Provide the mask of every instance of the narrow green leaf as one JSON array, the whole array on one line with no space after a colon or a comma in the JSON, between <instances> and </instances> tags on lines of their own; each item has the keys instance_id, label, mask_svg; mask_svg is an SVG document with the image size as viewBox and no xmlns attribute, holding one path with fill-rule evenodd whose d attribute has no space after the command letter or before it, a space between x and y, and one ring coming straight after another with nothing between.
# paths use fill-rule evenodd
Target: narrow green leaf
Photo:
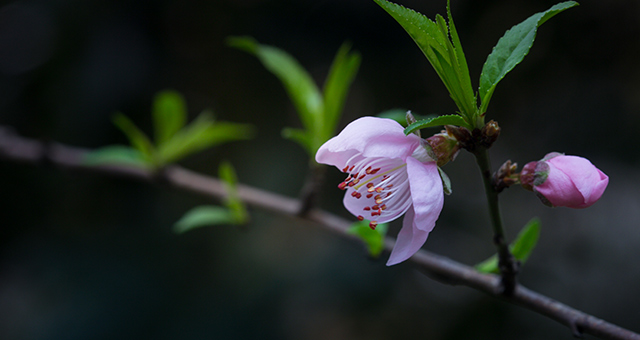
<instances>
[{"instance_id":1,"label":"narrow green leaf","mask_svg":"<svg viewBox=\"0 0 640 340\"><path fill-rule=\"evenodd\" d=\"M200 206L194 208L188 212L178 221L174 225L173 230L177 233L182 233L198 227L213 225L234 224L234 217L227 208L216 206Z\"/></svg>"},{"instance_id":2,"label":"narrow green leaf","mask_svg":"<svg viewBox=\"0 0 640 340\"><path fill-rule=\"evenodd\" d=\"M128 117L118 111L112 118L113 123L124 133L129 140L132 146L143 154L146 159L150 161L154 158L154 149L153 145L149 139Z\"/></svg>"},{"instance_id":3,"label":"narrow green leaf","mask_svg":"<svg viewBox=\"0 0 640 340\"><path fill-rule=\"evenodd\" d=\"M536 36L538 27L555 15L567 9L578 5L578 3L573 1L569 1L557 4L546 11L535 14L519 24L514 26L501 37L484 64L480 77L479 94L481 101L480 114L486 112L487 107L497 84L518 64L522 61L529 51L532 46Z\"/></svg>"},{"instance_id":4,"label":"narrow green leaf","mask_svg":"<svg viewBox=\"0 0 640 340\"><path fill-rule=\"evenodd\" d=\"M461 115L453 114L451 115L445 115L439 116L435 118L427 119L418 121L408 126L404 131L405 135L408 135L416 130L431 127L445 125L451 125L469 127L469 126Z\"/></svg>"},{"instance_id":5,"label":"narrow green leaf","mask_svg":"<svg viewBox=\"0 0 640 340\"><path fill-rule=\"evenodd\" d=\"M312 78L294 58L284 51L274 47L265 45L258 44L254 39L247 37L231 37L228 41L229 45L253 54L259 59L266 68L280 79L299 114L304 127L310 131L317 129L322 129L323 122L321 116L323 109L323 103L322 96Z\"/></svg>"},{"instance_id":6,"label":"narrow green leaf","mask_svg":"<svg viewBox=\"0 0 640 340\"><path fill-rule=\"evenodd\" d=\"M150 165L148 161L140 151L129 146L117 145L112 145L100 148L87 153L83 159L83 163L89 165L118 164L142 167L147 169Z\"/></svg>"},{"instance_id":7,"label":"narrow green leaf","mask_svg":"<svg viewBox=\"0 0 640 340\"><path fill-rule=\"evenodd\" d=\"M370 256L374 257L378 257L384 248L384 238L388 229L388 224L384 223L378 225L375 230L371 229L368 221L360 221L353 224L347 231L347 232L351 234L356 235L365 243L369 252Z\"/></svg>"},{"instance_id":8,"label":"narrow green leaf","mask_svg":"<svg viewBox=\"0 0 640 340\"><path fill-rule=\"evenodd\" d=\"M171 163L183 158L191 154L219 144L231 141L251 139L253 132L253 127L249 125L226 122L214 122L210 113L205 111L192 122L160 146L158 150L158 157L164 163Z\"/></svg>"},{"instance_id":9,"label":"narrow green leaf","mask_svg":"<svg viewBox=\"0 0 640 340\"><path fill-rule=\"evenodd\" d=\"M449 33L452 42L457 64L458 75L465 94L465 101L471 104L473 110L477 109L477 103L471 82L471 80L467 62L457 31L454 24L453 17L451 13L450 1L447 0L447 10Z\"/></svg>"},{"instance_id":10,"label":"narrow green leaf","mask_svg":"<svg viewBox=\"0 0 640 340\"><path fill-rule=\"evenodd\" d=\"M186 103L182 95L176 91L166 90L158 93L154 100L152 110L153 121L155 130L155 140L157 145L160 145L168 140L181 129L182 129L185 123L187 115Z\"/></svg>"},{"instance_id":11,"label":"narrow green leaf","mask_svg":"<svg viewBox=\"0 0 640 340\"><path fill-rule=\"evenodd\" d=\"M322 138L321 143L325 142L334 134L336 126L340 119L346 97L360 65L361 58L358 53L349 53L350 45L345 43L341 46L336 55L332 64L323 89L324 99L324 121L323 126L325 130L321 132Z\"/></svg>"},{"instance_id":12,"label":"narrow green leaf","mask_svg":"<svg viewBox=\"0 0 640 340\"><path fill-rule=\"evenodd\" d=\"M513 243L509 246L514 258L524 264L528 259L536 245L539 238L540 228L540 219L534 218L527 223L517 236ZM495 253L493 256L475 266L475 269L480 272L487 273L499 273L498 262L498 258Z\"/></svg>"}]
</instances>

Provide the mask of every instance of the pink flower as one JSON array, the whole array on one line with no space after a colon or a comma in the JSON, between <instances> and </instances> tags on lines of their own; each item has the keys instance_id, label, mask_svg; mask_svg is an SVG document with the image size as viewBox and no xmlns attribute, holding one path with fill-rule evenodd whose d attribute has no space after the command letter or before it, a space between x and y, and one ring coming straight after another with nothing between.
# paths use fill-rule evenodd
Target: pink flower
<instances>
[{"instance_id":1,"label":"pink flower","mask_svg":"<svg viewBox=\"0 0 640 340\"><path fill-rule=\"evenodd\" d=\"M573 208L586 208L595 203L602 195L608 184L608 176L598 169L587 159L576 156L568 156L558 153L549 153L541 161L526 164L521 174L521 182L525 188L531 189L538 194L545 204L553 206L561 206Z\"/></svg>"},{"instance_id":2,"label":"pink flower","mask_svg":"<svg viewBox=\"0 0 640 340\"><path fill-rule=\"evenodd\" d=\"M331 139L321 146L316 155L316 162L332 165L350 175L338 187L346 190L344 201L345 207L360 220L369 219L372 229L379 223L389 222L396 219L406 212L404 221L387 264L392 265L406 260L419 250L426 240L442 209L444 200L442 181L435 161L428 156L422 139L413 134L406 136L401 125L390 119L363 117L352 122L341 131L339 135Z\"/></svg>"}]
</instances>

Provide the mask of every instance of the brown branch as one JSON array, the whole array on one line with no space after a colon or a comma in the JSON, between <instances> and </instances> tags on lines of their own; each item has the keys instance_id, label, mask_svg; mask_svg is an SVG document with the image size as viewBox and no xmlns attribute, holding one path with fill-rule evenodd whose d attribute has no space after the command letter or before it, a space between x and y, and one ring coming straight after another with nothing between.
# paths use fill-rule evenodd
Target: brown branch
<instances>
[{"instance_id":1,"label":"brown branch","mask_svg":"<svg viewBox=\"0 0 640 340\"><path fill-rule=\"evenodd\" d=\"M640 340L640 335L612 324L580 311L519 285L515 289L513 295L507 296L502 294L501 280L499 276L479 273L471 267L442 256L421 250L409 260L426 274L439 281L449 284L467 286L541 314L559 322L570 328L574 335L580 337L585 333L606 339ZM66 169L92 172L112 176L120 176L150 182L159 181L160 177L150 171L134 167L110 165L90 166L83 163L83 158L89 151L56 143L44 143L18 136L9 129L0 127L0 160L38 164L49 164ZM176 166L165 168L161 181L171 186L199 194L221 198L227 195L223 185L219 180ZM279 213L294 216L299 213L301 205L299 200L240 184L238 188L240 198L247 204ZM305 218L344 237L356 239L356 237L346 232L352 222L322 210L310 210ZM393 248L394 240L388 238L384 243L388 251Z\"/></svg>"}]
</instances>

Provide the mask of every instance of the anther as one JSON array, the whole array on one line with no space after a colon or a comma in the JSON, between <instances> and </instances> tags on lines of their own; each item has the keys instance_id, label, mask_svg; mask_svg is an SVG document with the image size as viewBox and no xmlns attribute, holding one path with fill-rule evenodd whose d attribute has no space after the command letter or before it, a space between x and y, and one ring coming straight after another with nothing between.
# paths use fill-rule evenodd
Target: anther
<instances>
[{"instance_id":1,"label":"anther","mask_svg":"<svg viewBox=\"0 0 640 340\"><path fill-rule=\"evenodd\" d=\"M358 217L357 215L357 219L360 221L363 221L364 219L364 217L360 215Z\"/></svg>"},{"instance_id":2,"label":"anther","mask_svg":"<svg viewBox=\"0 0 640 340\"><path fill-rule=\"evenodd\" d=\"M371 229L375 230L378 224L378 222L376 221L370 221L369 226Z\"/></svg>"}]
</instances>

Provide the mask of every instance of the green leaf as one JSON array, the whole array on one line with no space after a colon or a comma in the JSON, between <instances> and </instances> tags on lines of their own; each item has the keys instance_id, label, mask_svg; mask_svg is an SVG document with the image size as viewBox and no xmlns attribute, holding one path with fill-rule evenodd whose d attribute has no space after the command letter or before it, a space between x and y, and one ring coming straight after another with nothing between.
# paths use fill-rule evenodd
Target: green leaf
<instances>
[{"instance_id":1,"label":"green leaf","mask_svg":"<svg viewBox=\"0 0 640 340\"><path fill-rule=\"evenodd\" d=\"M182 95L175 91L166 90L158 93L154 100L152 110L153 121L155 130L155 140L158 146L160 145L168 140L181 129L182 129L185 123L187 115L186 103Z\"/></svg>"},{"instance_id":2,"label":"green leaf","mask_svg":"<svg viewBox=\"0 0 640 340\"><path fill-rule=\"evenodd\" d=\"M322 96L312 78L292 56L280 49L270 46L258 44L254 39L247 37L231 37L228 41L229 45L253 54L257 57L268 70L278 77L283 84L288 94L297 110L304 127L310 131L315 128L322 129L322 123L321 115L323 111L323 103Z\"/></svg>"},{"instance_id":3,"label":"green leaf","mask_svg":"<svg viewBox=\"0 0 640 340\"><path fill-rule=\"evenodd\" d=\"M374 257L378 257L384 248L384 238L388 229L388 224L384 223L377 225L376 229L374 230L369 227L369 221L360 221L353 224L347 231L347 232L351 234L356 235L365 243L369 252L370 256Z\"/></svg>"},{"instance_id":4,"label":"green leaf","mask_svg":"<svg viewBox=\"0 0 640 340\"><path fill-rule=\"evenodd\" d=\"M486 112L487 107L497 84L518 64L522 61L529 51L532 46L536 36L538 27L555 15L567 9L578 5L578 3L573 1L568 1L562 3L556 4L546 11L535 14L524 21L508 30L503 37L501 37L484 64L480 77L479 94L481 101L480 114Z\"/></svg>"},{"instance_id":5,"label":"green leaf","mask_svg":"<svg viewBox=\"0 0 640 340\"><path fill-rule=\"evenodd\" d=\"M324 101L323 123L324 131L321 132L321 142L323 143L333 136L341 115L346 97L360 65L361 58L358 53L349 53L350 45L345 43L341 46L336 55L332 64L323 89Z\"/></svg>"},{"instance_id":6,"label":"green leaf","mask_svg":"<svg viewBox=\"0 0 640 340\"><path fill-rule=\"evenodd\" d=\"M187 156L188 155L219 144L231 141L251 139L253 132L253 127L249 125L226 122L215 122L210 113L205 111L192 122L160 146L158 150L158 157L163 164L174 162Z\"/></svg>"},{"instance_id":7,"label":"green leaf","mask_svg":"<svg viewBox=\"0 0 640 340\"><path fill-rule=\"evenodd\" d=\"M195 228L212 225L233 224L235 223L233 215L227 208L216 206L200 206L194 208L188 212L178 221L174 225L173 230L177 233L183 233Z\"/></svg>"},{"instance_id":8,"label":"green leaf","mask_svg":"<svg viewBox=\"0 0 640 340\"><path fill-rule=\"evenodd\" d=\"M513 243L509 246L514 258L524 264L528 259L536 245L539 238L540 228L540 223L539 219L535 218L527 223L517 236ZM475 266L475 269L480 272L487 273L499 273L498 264L498 257L494 254L493 256Z\"/></svg>"},{"instance_id":9,"label":"green leaf","mask_svg":"<svg viewBox=\"0 0 640 340\"><path fill-rule=\"evenodd\" d=\"M151 161L154 159L155 148L147 136L140 130L137 127L128 117L121 113L117 112L112 119L113 123L124 133L129 140L132 146L139 151L144 156L146 160Z\"/></svg>"},{"instance_id":10,"label":"green leaf","mask_svg":"<svg viewBox=\"0 0 640 340\"><path fill-rule=\"evenodd\" d=\"M84 155L83 163L89 165L116 164L135 166L146 168L150 166L148 161L140 151L129 146L115 145L107 146L91 151Z\"/></svg>"},{"instance_id":11,"label":"green leaf","mask_svg":"<svg viewBox=\"0 0 640 340\"><path fill-rule=\"evenodd\" d=\"M408 126L404 131L405 135L408 135L413 132L420 129L437 126L446 125L453 125L458 126L469 127L469 125L462 116L455 114L451 115L444 115L429 119L421 120L414 123Z\"/></svg>"}]
</instances>

